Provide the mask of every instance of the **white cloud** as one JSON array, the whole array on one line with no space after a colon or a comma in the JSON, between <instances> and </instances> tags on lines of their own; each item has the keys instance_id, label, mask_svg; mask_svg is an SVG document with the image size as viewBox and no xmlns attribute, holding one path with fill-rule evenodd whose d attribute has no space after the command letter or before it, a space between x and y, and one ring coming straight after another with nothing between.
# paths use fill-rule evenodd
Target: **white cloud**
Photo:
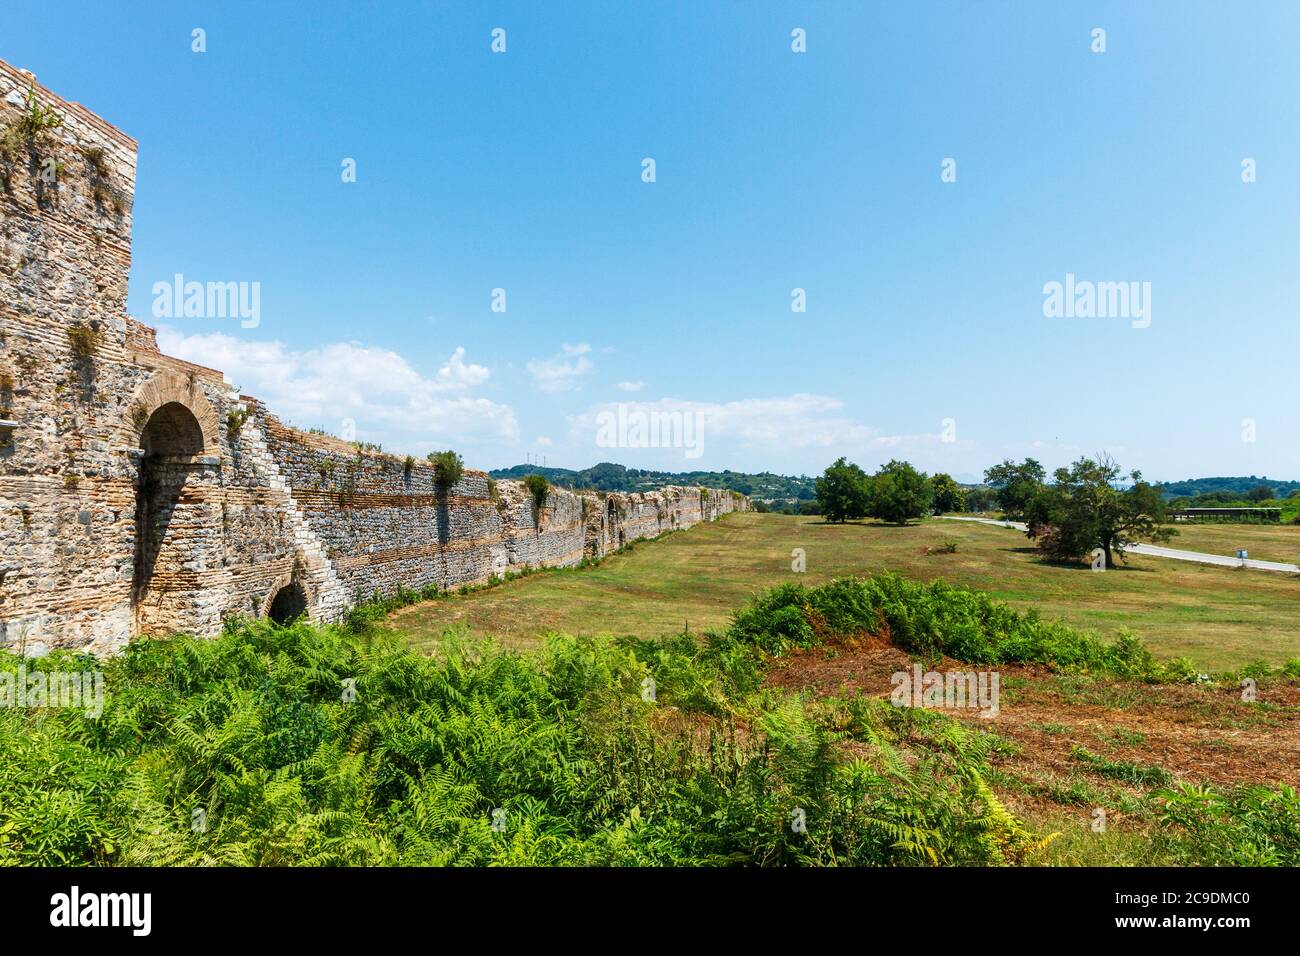
<instances>
[{"instance_id":1,"label":"white cloud","mask_svg":"<svg viewBox=\"0 0 1300 956\"><path fill-rule=\"evenodd\" d=\"M465 350L464 346L458 346L446 364L442 366L437 374L437 382L443 388L467 388L482 384L489 376L490 372L486 367L477 365L468 365L464 363Z\"/></svg>"},{"instance_id":2,"label":"white cloud","mask_svg":"<svg viewBox=\"0 0 1300 956\"><path fill-rule=\"evenodd\" d=\"M552 447L554 443L550 437L546 436L538 436L535 440L535 445L542 447Z\"/></svg>"},{"instance_id":3,"label":"white cloud","mask_svg":"<svg viewBox=\"0 0 1300 956\"><path fill-rule=\"evenodd\" d=\"M163 352L222 371L242 392L262 400L275 415L298 425L321 425L336 432L342 419L351 418L357 423L358 433L369 440L381 439L386 447L423 448L446 440L517 440L519 429L512 407L464 393L489 379L489 368L465 362L465 348L458 347L432 378L421 374L396 352L352 342L335 342L304 351L293 351L280 342L248 340L220 333L188 335L165 326L158 328L158 343Z\"/></svg>"},{"instance_id":4,"label":"white cloud","mask_svg":"<svg viewBox=\"0 0 1300 956\"><path fill-rule=\"evenodd\" d=\"M591 350L590 345L583 343L572 345L566 343L561 346L561 352L551 358L528 361L526 367L538 388L546 392L557 392L570 390L578 386L578 378L589 373L594 369L594 365L586 356Z\"/></svg>"},{"instance_id":5,"label":"white cloud","mask_svg":"<svg viewBox=\"0 0 1300 956\"><path fill-rule=\"evenodd\" d=\"M786 397L746 399L722 403L708 403L663 399L656 402L622 402L627 411L702 414L705 433L709 442L738 447L762 448L775 454L794 448L823 447L860 448L874 439L877 431L842 414L843 401L830 397L801 393ZM578 440L594 440L600 412L617 412L618 404L604 403L589 408L569 421Z\"/></svg>"},{"instance_id":6,"label":"white cloud","mask_svg":"<svg viewBox=\"0 0 1300 956\"><path fill-rule=\"evenodd\" d=\"M646 383L639 380L637 381L625 381L617 383L617 388L623 391L631 392L635 392L644 388Z\"/></svg>"}]
</instances>

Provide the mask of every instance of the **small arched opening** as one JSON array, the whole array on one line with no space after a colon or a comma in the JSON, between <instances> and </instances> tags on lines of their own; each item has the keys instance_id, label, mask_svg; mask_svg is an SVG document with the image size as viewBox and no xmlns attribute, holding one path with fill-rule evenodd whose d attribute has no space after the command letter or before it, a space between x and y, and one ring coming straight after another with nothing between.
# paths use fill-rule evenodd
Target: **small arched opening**
<instances>
[{"instance_id":1,"label":"small arched opening","mask_svg":"<svg viewBox=\"0 0 1300 956\"><path fill-rule=\"evenodd\" d=\"M306 592L300 582L292 581L276 592L269 606L267 614L272 621L279 625L287 625L306 614L308 605Z\"/></svg>"}]
</instances>

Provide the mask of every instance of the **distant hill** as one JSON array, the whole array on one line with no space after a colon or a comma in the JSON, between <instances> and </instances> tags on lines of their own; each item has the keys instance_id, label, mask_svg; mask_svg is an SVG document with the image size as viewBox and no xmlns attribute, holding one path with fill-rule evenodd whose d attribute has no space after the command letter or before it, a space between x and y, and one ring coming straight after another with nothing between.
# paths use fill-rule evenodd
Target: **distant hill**
<instances>
[{"instance_id":1,"label":"distant hill","mask_svg":"<svg viewBox=\"0 0 1300 956\"><path fill-rule=\"evenodd\" d=\"M1288 498L1292 493L1300 489L1300 481L1273 480L1266 477L1253 475L1242 477L1210 477L1171 482L1154 483L1160 489L1166 498L1193 497L1212 494L1225 493L1236 499L1244 499L1248 492L1264 484L1273 490L1272 498Z\"/></svg>"},{"instance_id":2,"label":"distant hill","mask_svg":"<svg viewBox=\"0 0 1300 956\"><path fill-rule=\"evenodd\" d=\"M815 479L807 476L785 476L768 473L749 474L726 470L719 472L694 471L677 473L635 469L608 462L603 462L580 471L523 464L489 472L493 478L520 479L530 474L541 474L556 486L573 489L589 489L614 492L644 492L670 485L694 485L733 490L757 500L812 500L815 496Z\"/></svg>"}]
</instances>

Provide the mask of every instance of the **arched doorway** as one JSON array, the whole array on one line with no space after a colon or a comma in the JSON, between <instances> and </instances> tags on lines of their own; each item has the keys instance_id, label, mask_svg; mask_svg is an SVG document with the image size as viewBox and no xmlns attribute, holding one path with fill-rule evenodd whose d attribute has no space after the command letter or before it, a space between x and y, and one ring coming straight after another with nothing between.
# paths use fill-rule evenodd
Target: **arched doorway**
<instances>
[{"instance_id":1,"label":"arched doorway","mask_svg":"<svg viewBox=\"0 0 1300 956\"><path fill-rule=\"evenodd\" d=\"M296 581L292 581L276 592L269 606L267 615L275 623L281 625L287 625L306 614L308 604L306 592L301 584Z\"/></svg>"},{"instance_id":2,"label":"arched doorway","mask_svg":"<svg viewBox=\"0 0 1300 956\"><path fill-rule=\"evenodd\" d=\"M200 502L187 501L186 488L202 465L197 459L204 453L204 438L198 418L183 404L174 401L162 404L151 413L140 435L141 454L136 487L136 529L132 595L137 631L143 635L192 631L199 625L193 614L194 594L199 587L198 575L207 569L206 552L209 547L204 534L205 509Z\"/></svg>"}]
</instances>

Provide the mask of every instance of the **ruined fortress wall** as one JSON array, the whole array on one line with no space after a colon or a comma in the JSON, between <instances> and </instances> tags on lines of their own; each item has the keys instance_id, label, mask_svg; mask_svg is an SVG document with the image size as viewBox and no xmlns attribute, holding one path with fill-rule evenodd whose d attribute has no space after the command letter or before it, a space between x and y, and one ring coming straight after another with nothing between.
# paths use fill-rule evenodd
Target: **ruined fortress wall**
<instances>
[{"instance_id":1,"label":"ruined fortress wall","mask_svg":"<svg viewBox=\"0 0 1300 956\"><path fill-rule=\"evenodd\" d=\"M745 500L723 491L676 487L643 494L576 494L553 487L540 513L522 481L492 480L484 473L467 470L463 478L444 493L436 486L430 464L364 451L333 437L308 434L286 427L254 400L245 398L253 423L267 435L267 444L284 479L292 486L292 497L350 597L392 594L398 587L419 588L430 585L452 588L529 567L572 566L587 558L598 558L633 540L692 525L745 506Z\"/></svg>"},{"instance_id":2,"label":"ruined fortress wall","mask_svg":"<svg viewBox=\"0 0 1300 956\"><path fill-rule=\"evenodd\" d=\"M35 656L59 646L110 654L136 636L179 632L214 635L230 613L264 617L297 596L313 621L335 621L360 597L435 584L450 588L526 567L571 565L606 554L629 541L714 518L748 503L728 493L685 488L635 495L578 495L554 489L539 513L521 481L493 481L471 470L444 495L435 489L429 464L359 450L347 441L289 429L254 398L234 394L219 372L159 353L152 329L126 316L137 144L129 137L0 60L0 125L26 113L28 89L64 121L0 160L0 647Z\"/></svg>"}]
</instances>

